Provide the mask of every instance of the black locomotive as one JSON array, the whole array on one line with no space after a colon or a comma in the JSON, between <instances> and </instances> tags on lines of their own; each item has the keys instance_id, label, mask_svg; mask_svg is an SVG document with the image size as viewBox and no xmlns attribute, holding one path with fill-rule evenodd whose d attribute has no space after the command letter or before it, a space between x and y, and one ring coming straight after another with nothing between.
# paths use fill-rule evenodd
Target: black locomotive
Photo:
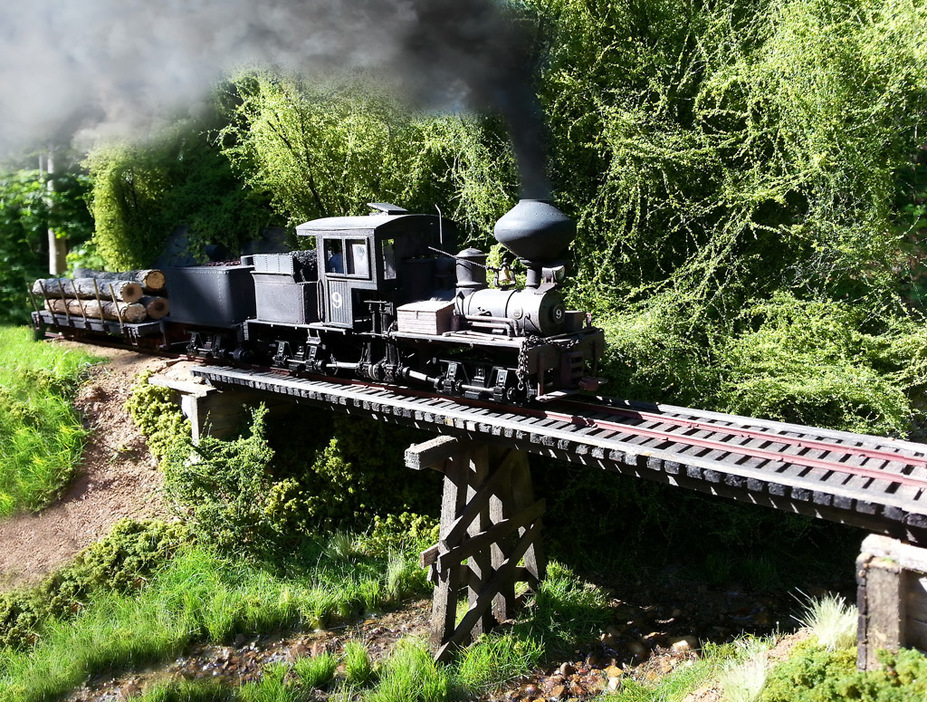
<instances>
[{"instance_id":1,"label":"black locomotive","mask_svg":"<svg viewBox=\"0 0 927 702\"><path fill-rule=\"evenodd\" d=\"M448 395L516 404L598 387L596 368L604 350L604 337L585 312L566 310L560 288L566 268L560 258L575 235L575 224L548 202L524 199L496 223L495 237L527 266L526 287L517 290L506 270L495 270L495 288L487 285L486 255L472 247L455 254L457 230L453 223L437 215L412 214L391 204L372 204L372 215L317 219L297 227L297 236L314 238L314 250L248 255L236 263L164 269L172 312L162 320L140 324L82 323L42 309L32 316L37 329L85 337L101 331L118 334L138 347L155 339L161 348L185 347L190 355L244 364L284 368L295 374L335 375L421 388Z\"/></svg>"}]
</instances>

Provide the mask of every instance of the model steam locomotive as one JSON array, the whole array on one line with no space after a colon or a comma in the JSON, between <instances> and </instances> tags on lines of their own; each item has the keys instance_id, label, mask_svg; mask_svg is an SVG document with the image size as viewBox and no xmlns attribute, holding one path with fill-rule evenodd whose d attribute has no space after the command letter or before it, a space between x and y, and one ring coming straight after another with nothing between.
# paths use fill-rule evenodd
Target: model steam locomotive
<instances>
[{"instance_id":1,"label":"model steam locomotive","mask_svg":"<svg viewBox=\"0 0 927 702\"><path fill-rule=\"evenodd\" d=\"M576 232L574 223L546 201L522 200L495 224L496 239L527 266L525 287L516 288L507 269L488 269L485 254L471 247L454 254L457 233L454 224L438 215L413 214L391 204L371 204L371 215L317 219L296 227L297 236L313 238L314 250L249 255L234 263L164 269L170 301L170 314L161 320L134 323L94 320L59 313L37 307L32 319L38 333L54 332L91 341L116 336L137 347L185 348L189 355L250 365L283 368L295 374L337 375L428 389L444 395L516 404L598 387L595 370L604 350L604 337L585 312L566 310L560 288L566 270L561 258ZM487 285L487 271L495 272L495 287Z\"/></svg>"}]
</instances>

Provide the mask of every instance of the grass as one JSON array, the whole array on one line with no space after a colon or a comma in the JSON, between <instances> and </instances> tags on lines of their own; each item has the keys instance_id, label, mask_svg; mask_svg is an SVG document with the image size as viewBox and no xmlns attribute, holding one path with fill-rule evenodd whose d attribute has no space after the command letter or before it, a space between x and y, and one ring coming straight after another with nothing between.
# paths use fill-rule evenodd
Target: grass
<instances>
[{"instance_id":1,"label":"grass","mask_svg":"<svg viewBox=\"0 0 927 702\"><path fill-rule=\"evenodd\" d=\"M799 621L815 636L818 641L819 645L830 651L847 648L857 644L858 611L855 605L849 604L841 597L837 595L828 595L823 597L814 599L809 598L804 614L799 617Z\"/></svg>"},{"instance_id":2,"label":"grass","mask_svg":"<svg viewBox=\"0 0 927 702\"><path fill-rule=\"evenodd\" d=\"M294 662L294 670L302 684L309 688L325 688L334 678L339 659L327 652L316 656L301 658Z\"/></svg>"},{"instance_id":3,"label":"grass","mask_svg":"<svg viewBox=\"0 0 927 702\"><path fill-rule=\"evenodd\" d=\"M343 656L346 682L351 685L363 687L367 685L374 679L375 673L374 668L364 644L357 641L350 641L345 644Z\"/></svg>"},{"instance_id":4,"label":"grass","mask_svg":"<svg viewBox=\"0 0 927 702\"><path fill-rule=\"evenodd\" d=\"M85 432L71 405L70 399L87 367L94 359L91 355L49 344L33 342L31 330L19 327L0 327L0 519L21 510L38 511L56 499L72 478L81 455Z\"/></svg>"},{"instance_id":5,"label":"grass","mask_svg":"<svg viewBox=\"0 0 927 702\"><path fill-rule=\"evenodd\" d=\"M768 677L768 646L765 642L748 640L744 647L744 653L741 660L732 660L723 666L718 676L719 682L723 691L722 699L726 702L757 702Z\"/></svg>"},{"instance_id":6,"label":"grass","mask_svg":"<svg viewBox=\"0 0 927 702\"><path fill-rule=\"evenodd\" d=\"M152 579L151 584L135 596L109 592L96 595L72 621L49 620L40 628L41 638L33 649L0 653L0 698L27 702L56 698L77 686L90 674L168 660L193 641L226 642L239 633L265 633L294 627L311 628L359 616L365 611L389 606L394 600L383 595L384 561L360 557L355 563L335 562L325 556L321 545L307 544L301 552L292 555L286 572L277 572L259 564L222 557L199 547L186 547ZM423 595L424 589L396 592L394 596ZM407 583L409 587L421 588L421 581Z\"/></svg>"}]
</instances>

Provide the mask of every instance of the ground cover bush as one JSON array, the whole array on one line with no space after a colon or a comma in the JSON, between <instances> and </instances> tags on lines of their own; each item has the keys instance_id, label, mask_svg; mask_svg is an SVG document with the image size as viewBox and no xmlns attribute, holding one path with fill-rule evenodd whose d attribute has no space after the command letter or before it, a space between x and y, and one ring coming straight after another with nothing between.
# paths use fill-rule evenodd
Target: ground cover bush
<instances>
[{"instance_id":1,"label":"ground cover bush","mask_svg":"<svg viewBox=\"0 0 927 702\"><path fill-rule=\"evenodd\" d=\"M337 529L364 529L373 522L376 534L369 539L371 552L387 555L391 521L404 518L407 538L433 531L433 523L420 513L436 511L440 489L438 476L416 474L404 468L402 454L407 446L420 438L420 434L369 420L342 417L329 412L296 407L278 422L258 406L238 437L223 441L205 435L195 447L189 439L189 428L169 390L149 384L147 374L138 379L126 407L147 438L152 452L162 460L167 491L195 537L224 551L263 556L321 531ZM294 422L314 429L309 432L292 432ZM374 518L379 516L383 525L377 530Z\"/></svg>"},{"instance_id":2,"label":"ground cover bush","mask_svg":"<svg viewBox=\"0 0 927 702\"><path fill-rule=\"evenodd\" d=\"M856 648L829 650L813 646L803 646L792 656L772 669L760 698L761 702L835 702L852 699L862 702L913 702L923 700L927 694L927 657L915 650L903 650L896 655L888 654L879 657L884 669L877 671L861 672L856 669Z\"/></svg>"},{"instance_id":3,"label":"ground cover bush","mask_svg":"<svg viewBox=\"0 0 927 702\"><path fill-rule=\"evenodd\" d=\"M78 464L86 433L70 402L93 357L89 352L65 349L53 345L33 343L31 330L19 327L0 327L0 519L20 510L37 511L56 499L72 478Z\"/></svg>"}]
</instances>

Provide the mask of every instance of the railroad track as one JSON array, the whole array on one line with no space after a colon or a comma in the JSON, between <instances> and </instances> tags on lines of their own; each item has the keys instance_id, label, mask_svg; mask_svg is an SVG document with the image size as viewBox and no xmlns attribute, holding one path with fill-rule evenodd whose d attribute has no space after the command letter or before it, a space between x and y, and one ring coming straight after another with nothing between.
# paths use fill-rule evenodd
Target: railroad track
<instances>
[{"instance_id":1,"label":"railroad track","mask_svg":"<svg viewBox=\"0 0 927 702\"><path fill-rule=\"evenodd\" d=\"M863 527L869 530L927 544L927 445L678 407L604 398L593 400L561 399L539 407L501 407L404 389L328 378L296 378L277 372L206 366L194 369L193 373L220 388L244 388L434 431L508 443L520 449L594 467L753 503Z\"/></svg>"}]
</instances>

